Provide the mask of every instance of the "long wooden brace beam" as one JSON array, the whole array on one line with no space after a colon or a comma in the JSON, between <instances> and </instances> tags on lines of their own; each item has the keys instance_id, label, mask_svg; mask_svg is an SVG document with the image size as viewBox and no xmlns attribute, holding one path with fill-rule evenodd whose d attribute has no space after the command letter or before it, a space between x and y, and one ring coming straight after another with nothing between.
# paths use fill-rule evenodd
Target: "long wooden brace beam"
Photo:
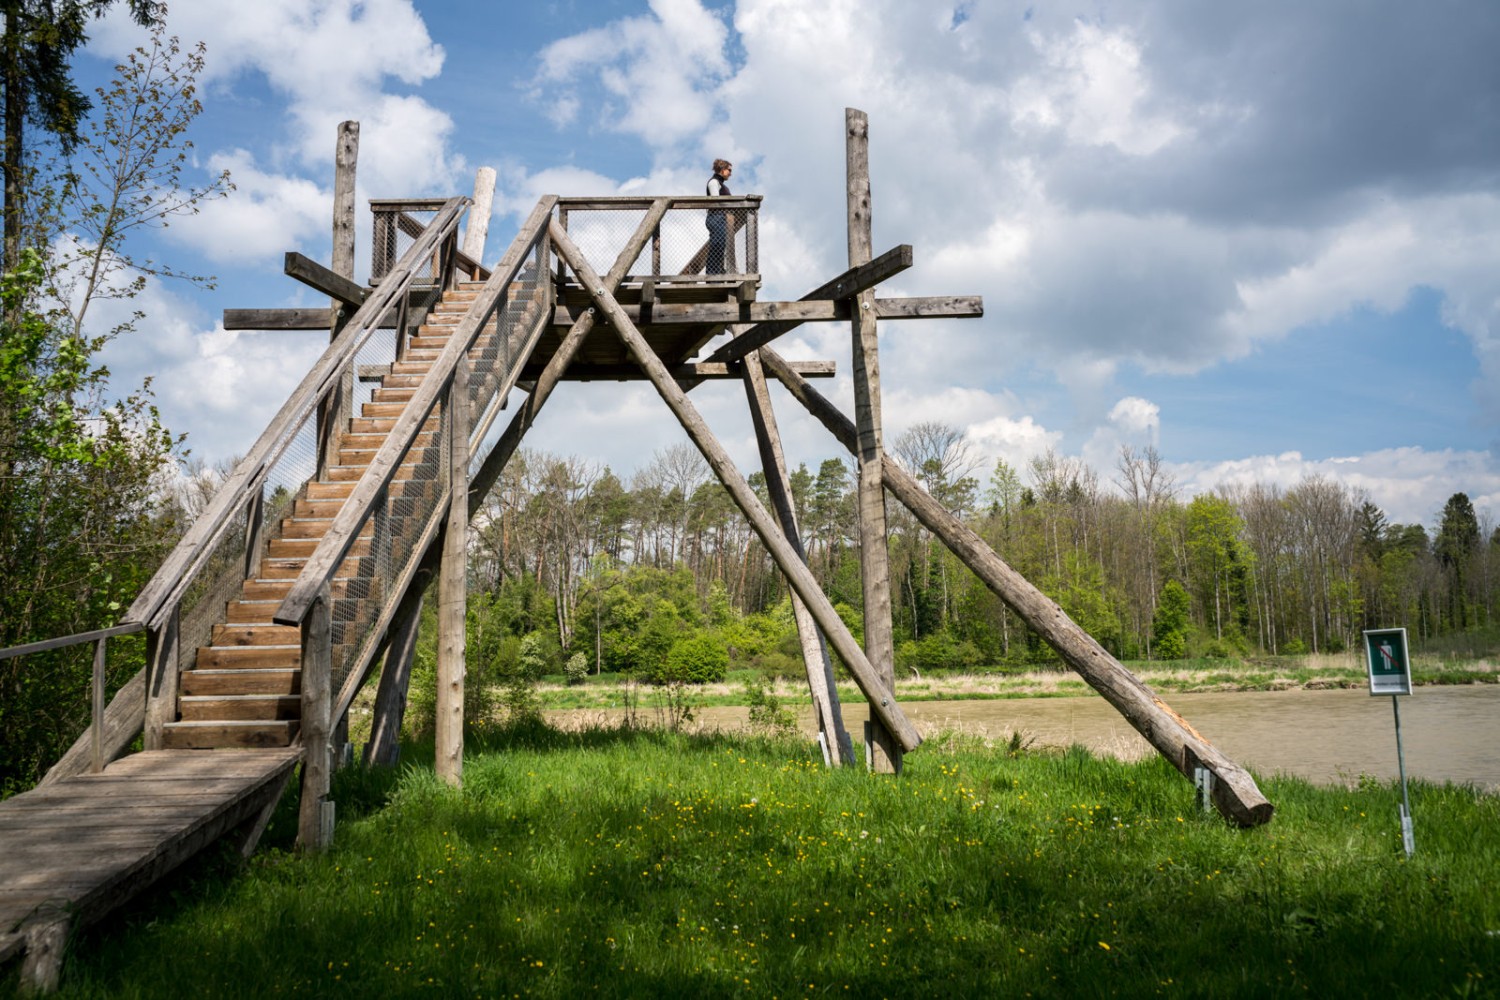
<instances>
[{"instance_id":1,"label":"long wooden brace beam","mask_svg":"<svg viewBox=\"0 0 1500 1000\"><path fill-rule=\"evenodd\" d=\"M1268 822L1275 809L1259 790L1252 776L1207 740L1076 623L1058 605L1002 560L981 537L935 500L888 454L882 464L883 485L977 574L984 583L1049 643L1084 680L1109 701L1144 738L1183 774L1191 778L1195 758L1216 775L1212 799L1221 815L1246 828ZM770 348L761 349L762 364L852 453L857 444L855 425Z\"/></svg>"},{"instance_id":2,"label":"long wooden brace beam","mask_svg":"<svg viewBox=\"0 0 1500 1000\"><path fill-rule=\"evenodd\" d=\"M801 301L824 299L848 299L909 268L914 258L912 245L902 244L864 264L854 267L802 297ZM761 347L799 325L803 320L789 319L758 324L743 332L705 359L712 362L738 360L751 351Z\"/></svg>"},{"instance_id":3,"label":"long wooden brace beam","mask_svg":"<svg viewBox=\"0 0 1500 1000\"><path fill-rule=\"evenodd\" d=\"M850 300L817 299L790 302L772 301L709 303L659 303L637 306L621 304L624 312L634 323L648 322L653 325L682 324L755 323L762 327L772 323L800 325L807 322L850 321L853 309ZM874 306L877 318L899 320L925 318L971 318L983 315L982 299L976 296L876 298ZM576 319L587 310L580 304L559 309L559 318ZM751 352L747 350L731 361Z\"/></svg>"},{"instance_id":4,"label":"long wooden brace beam","mask_svg":"<svg viewBox=\"0 0 1500 1000\"><path fill-rule=\"evenodd\" d=\"M290 251L285 254L284 273L325 294L344 303L352 310L357 310L369 295L369 290L351 280L295 251Z\"/></svg>"},{"instance_id":5,"label":"long wooden brace beam","mask_svg":"<svg viewBox=\"0 0 1500 1000\"><path fill-rule=\"evenodd\" d=\"M802 599L870 701L872 710L895 736L905 751L914 750L923 740L880 683L877 674L804 563L800 559L722 447L665 366L601 282L566 232L554 220L550 228L554 245L583 286L588 289L597 306L644 370L743 512L795 592Z\"/></svg>"}]
</instances>

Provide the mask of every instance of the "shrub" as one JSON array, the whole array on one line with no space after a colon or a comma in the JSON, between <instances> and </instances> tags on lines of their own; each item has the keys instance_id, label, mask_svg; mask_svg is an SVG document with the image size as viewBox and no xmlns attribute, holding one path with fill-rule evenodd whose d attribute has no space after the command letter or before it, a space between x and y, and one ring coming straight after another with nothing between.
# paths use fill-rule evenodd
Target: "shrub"
<instances>
[{"instance_id":1,"label":"shrub","mask_svg":"<svg viewBox=\"0 0 1500 1000\"><path fill-rule=\"evenodd\" d=\"M700 684L724 680L728 666L728 654L723 642L715 636L707 633L699 633L680 640L672 646L661 668L653 679L660 683L680 682Z\"/></svg>"},{"instance_id":2,"label":"shrub","mask_svg":"<svg viewBox=\"0 0 1500 1000\"><path fill-rule=\"evenodd\" d=\"M584 653L580 651L573 654L567 661L564 668L565 677L569 685L579 685L584 683L588 672L588 660Z\"/></svg>"}]
</instances>

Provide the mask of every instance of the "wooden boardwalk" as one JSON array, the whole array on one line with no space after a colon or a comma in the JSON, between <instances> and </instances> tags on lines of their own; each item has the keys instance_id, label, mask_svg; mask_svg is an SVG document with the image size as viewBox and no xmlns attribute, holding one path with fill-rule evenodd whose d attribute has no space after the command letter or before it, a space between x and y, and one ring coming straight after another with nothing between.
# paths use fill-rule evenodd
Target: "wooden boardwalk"
<instances>
[{"instance_id":1,"label":"wooden boardwalk","mask_svg":"<svg viewBox=\"0 0 1500 1000\"><path fill-rule=\"evenodd\" d=\"M170 750L142 752L111 763L103 772L71 778L0 801L0 961L26 951L25 979L44 989L55 983L65 941L71 930L95 921L226 833L241 833L243 848L251 850L302 753L300 747L234 750Z\"/></svg>"}]
</instances>

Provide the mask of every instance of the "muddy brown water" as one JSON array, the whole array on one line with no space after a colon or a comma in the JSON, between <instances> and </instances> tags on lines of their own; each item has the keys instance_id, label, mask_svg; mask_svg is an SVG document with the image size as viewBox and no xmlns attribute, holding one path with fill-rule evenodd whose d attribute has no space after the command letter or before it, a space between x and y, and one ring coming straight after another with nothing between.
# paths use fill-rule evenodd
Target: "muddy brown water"
<instances>
[{"instance_id":1,"label":"muddy brown water","mask_svg":"<svg viewBox=\"0 0 1500 1000\"><path fill-rule=\"evenodd\" d=\"M1164 700L1230 757L1264 775L1286 773L1320 783L1354 783L1362 774L1389 781L1398 775L1391 697L1372 697L1365 690L1294 691L1185 694L1168 695ZM1438 782L1466 783L1500 792L1500 685L1421 687L1400 702L1402 737L1408 777ZM1128 759L1151 753L1148 744L1099 696L1080 697L914 702L902 706L924 735L948 727L1005 740L1016 730L1039 745L1067 746L1075 743ZM746 708L708 707L697 711L696 720L710 729L745 726ZM867 709L859 705L846 707L845 720L852 737L859 742ZM811 714L803 713L802 728L813 733Z\"/></svg>"}]
</instances>

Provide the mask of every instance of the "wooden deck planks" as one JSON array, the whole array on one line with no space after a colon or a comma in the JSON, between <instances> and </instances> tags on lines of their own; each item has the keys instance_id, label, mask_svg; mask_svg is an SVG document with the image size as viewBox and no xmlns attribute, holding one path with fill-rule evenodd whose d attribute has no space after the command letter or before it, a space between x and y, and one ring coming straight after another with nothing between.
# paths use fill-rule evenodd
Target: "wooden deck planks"
<instances>
[{"instance_id":1,"label":"wooden deck planks","mask_svg":"<svg viewBox=\"0 0 1500 1000\"><path fill-rule=\"evenodd\" d=\"M255 815L300 758L300 747L258 750L148 751L115 761L100 774L76 777L0 802L0 946L14 952L27 922L43 914L68 913L78 925L92 922L208 844Z\"/></svg>"}]
</instances>

